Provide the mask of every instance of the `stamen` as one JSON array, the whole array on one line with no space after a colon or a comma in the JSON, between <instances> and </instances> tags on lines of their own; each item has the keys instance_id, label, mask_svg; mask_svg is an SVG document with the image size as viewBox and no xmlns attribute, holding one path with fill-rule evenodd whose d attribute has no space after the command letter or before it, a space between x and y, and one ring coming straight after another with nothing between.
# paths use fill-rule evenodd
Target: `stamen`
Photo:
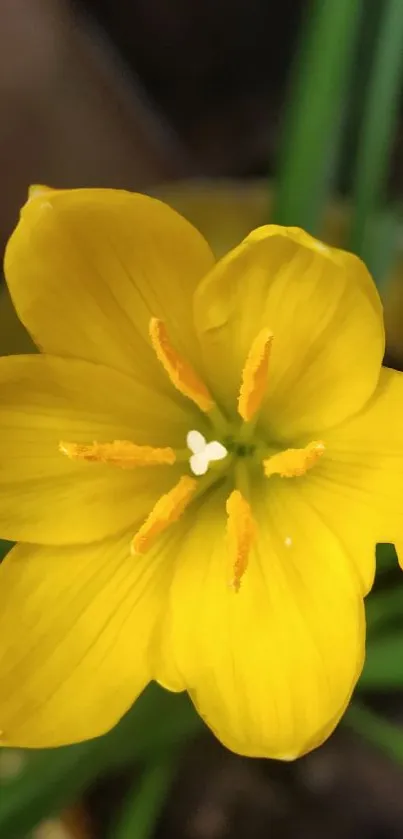
<instances>
[{"instance_id":1,"label":"stamen","mask_svg":"<svg viewBox=\"0 0 403 839\"><path fill-rule=\"evenodd\" d=\"M162 364L174 386L185 396L190 399L204 412L209 413L214 406L214 401L206 386L188 362L180 356L170 342L164 323L156 318L150 318L149 331L153 347L159 360Z\"/></svg>"},{"instance_id":2,"label":"stamen","mask_svg":"<svg viewBox=\"0 0 403 839\"><path fill-rule=\"evenodd\" d=\"M197 481L187 476L182 476L176 485L166 494L159 499L144 523L139 529L133 538L131 545L131 554L145 554L157 537L173 523L177 521L182 515L191 500L198 485Z\"/></svg>"},{"instance_id":3,"label":"stamen","mask_svg":"<svg viewBox=\"0 0 403 839\"><path fill-rule=\"evenodd\" d=\"M238 401L238 412L245 422L249 422L256 413L260 406L265 394L267 381L269 360L270 351L273 335L269 329L263 328L258 334L254 340L251 347L242 372L242 379Z\"/></svg>"},{"instance_id":4,"label":"stamen","mask_svg":"<svg viewBox=\"0 0 403 839\"><path fill-rule=\"evenodd\" d=\"M313 441L303 448L297 449L288 449L278 453L263 461L264 472L267 477L278 473L281 477L292 477L301 476L314 466L325 451L325 447L323 441Z\"/></svg>"},{"instance_id":5,"label":"stamen","mask_svg":"<svg viewBox=\"0 0 403 839\"><path fill-rule=\"evenodd\" d=\"M235 592L239 591L242 579L246 571L250 554L256 534L256 528L250 505L239 490L234 490L228 498L226 504L226 509L228 517L227 524L227 536L230 556L233 569L233 576L231 582L231 586Z\"/></svg>"},{"instance_id":6,"label":"stamen","mask_svg":"<svg viewBox=\"0 0 403 839\"><path fill-rule=\"evenodd\" d=\"M117 466L126 469L142 466L165 465L171 465L175 463L176 459L175 451L171 447L159 448L137 445L129 441L116 440L110 443L76 444L77 443L60 442L59 450L73 460L82 460L88 462L95 462Z\"/></svg>"}]
</instances>

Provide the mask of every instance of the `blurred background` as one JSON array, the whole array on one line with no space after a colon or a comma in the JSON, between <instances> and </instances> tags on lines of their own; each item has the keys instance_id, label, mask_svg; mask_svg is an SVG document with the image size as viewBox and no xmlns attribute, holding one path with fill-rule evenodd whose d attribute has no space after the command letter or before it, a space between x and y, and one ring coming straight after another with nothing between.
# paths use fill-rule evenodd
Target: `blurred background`
<instances>
[{"instance_id":1,"label":"blurred background","mask_svg":"<svg viewBox=\"0 0 403 839\"><path fill-rule=\"evenodd\" d=\"M403 370L403 0L396 0L206 0L0 0L0 243L3 250L31 182L60 187L100 186L119 187L157 194L184 214L203 231L219 256L255 227L268 221L300 226L363 257L373 273L384 302L387 337L387 364ZM378 545L378 581L367 602L368 658L354 701L334 736L322 748L293 764L243 759L224 750L198 719L185 696L171 695L152 685L113 732L95 741L49 751L0 750L0 839L295 839L403 838L403 581L397 572L394 548ZM3 283L0 289L0 353L32 351L31 343L16 320Z\"/></svg>"}]
</instances>

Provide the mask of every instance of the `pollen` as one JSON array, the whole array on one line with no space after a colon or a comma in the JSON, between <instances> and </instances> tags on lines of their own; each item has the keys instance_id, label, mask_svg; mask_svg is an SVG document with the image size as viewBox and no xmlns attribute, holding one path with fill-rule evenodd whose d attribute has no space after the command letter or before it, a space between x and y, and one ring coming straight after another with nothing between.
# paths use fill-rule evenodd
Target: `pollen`
<instances>
[{"instance_id":1,"label":"pollen","mask_svg":"<svg viewBox=\"0 0 403 839\"><path fill-rule=\"evenodd\" d=\"M257 412L260 407L266 391L270 353L273 335L269 329L265 328L258 333L253 342L246 360L242 373L242 378L238 402L238 412L245 422L249 422Z\"/></svg>"},{"instance_id":2,"label":"pollen","mask_svg":"<svg viewBox=\"0 0 403 839\"><path fill-rule=\"evenodd\" d=\"M181 357L171 343L164 323L156 318L151 318L149 326L149 332L153 348L158 358L176 389L196 404L204 413L209 413L215 404L211 395L204 383L189 363Z\"/></svg>"},{"instance_id":3,"label":"pollen","mask_svg":"<svg viewBox=\"0 0 403 839\"><path fill-rule=\"evenodd\" d=\"M236 593L239 591L242 579L247 569L250 554L254 541L256 533L256 526L253 517L250 505L239 490L234 490L228 498L226 504L227 518L227 538L229 554L232 568L232 577L230 585Z\"/></svg>"},{"instance_id":4,"label":"pollen","mask_svg":"<svg viewBox=\"0 0 403 839\"><path fill-rule=\"evenodd\" d=\"M72 460L81 460L87 462L109 464L126 469L142 466L165 465L171 465L175 463L176 459L175 451L171 447L161 448L154 448L150 446L141 446L128 441L115 440L109 443L101 443L83 444L60 442L59 450Z\"/></svg>"},{"instance_id":5,"label":"pollen","mask_svg":"<svg viewBox=\"0 0 403 839\"><path fill-rule=\"evenodd\" d=\"M288 478L301 476L314 466L325 451L325 447L323 441L313 441L303 448L291 448L278 453L263 461L264 474L268 477L275 474Z\"/></svg>"},{"instance_id":6,"label":"pollen","mask_svg":"<svg viewBox=\"0 0 403 839\"><path fill-rule=\"evenodd\" d=\"M133 538L131 545L131 555L142 554L146 553L153 544L158 536L166 530L170 525L179 520L190 502L198 485L196 480L186 476L182 476L176 485L166 494L159 499L143 524L139 529Z\"/></svg>"}]
</instances>

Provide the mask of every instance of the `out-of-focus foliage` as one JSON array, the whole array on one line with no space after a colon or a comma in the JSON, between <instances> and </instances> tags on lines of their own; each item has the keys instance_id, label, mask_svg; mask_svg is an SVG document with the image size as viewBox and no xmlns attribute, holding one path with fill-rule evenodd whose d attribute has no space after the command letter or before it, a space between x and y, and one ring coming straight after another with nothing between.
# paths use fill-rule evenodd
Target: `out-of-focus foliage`
<instances>
[{"instance_id":1,"label":"out-of-focus foliage","mask_svg":"<svg viewBox=\"0 0 403 839\"><path fill-rule=\"evenodd\" d=\"M4 284L0 284L0 355L6 355L28 353L35 351L34 346L29 336L17 317L9 295Z\"/></svg>"},{"instance_id":2,"label":"out-of-focus foliage","mask_svg":"<svg viewBox=\"0 0 403 839\"><path fill-rule=\"evenodd\" d=\"M178 745L199 730L202 724L186 695L169 693L152 683L137 701L131 710L113 730L101 738L71 746L52 750L38 750L23 752L24 762L21 772L14 778L2 780L0 788L0 836L9 839L25 839L27 834L42 818L59 811L75 800L82 789L106 771L132 763L143 761L159 763L170 750L177 749ZM154 788L150 785L150 794L155 794Z\"/></svg>"},{"instance_id":3,"label":"out-of-focus foliage","mask_svg":"<svg viewBox=\"0 0 403 839\"><path fill-rule=\"evenodd\" d=\"M350 249L362 257L378 281L382 281L382 257L394 252L396 239L392 238L397 229L391 212L384 212L386 201L385 191L391 151L396 131L403 67L403 8L400 0L388 0L383 4L384 9L380 16L379 27L374 45L372 65L367 86L364 111L356 157L353 192L353 217L348 241ZM379 239L375 233L380 230Z\"/></svg>"},{"instance_id":4,"label":"out-of-focus foliage","mask_svg":"<svg viewBox=\"0 0 403 839\"><path fill-rule=\"evenodd\" d=\"M333 182L340 149L340 142L347 94L351 78L361 19L361 4L355 0L328 0L324 2L312 3L300 39L300 49L296 59L290 94L289 105L284 123L279 167L276 179L277 187L273 220L279 224L300 226L313 234L317 233Z\"/></svg>"}]
</instances>

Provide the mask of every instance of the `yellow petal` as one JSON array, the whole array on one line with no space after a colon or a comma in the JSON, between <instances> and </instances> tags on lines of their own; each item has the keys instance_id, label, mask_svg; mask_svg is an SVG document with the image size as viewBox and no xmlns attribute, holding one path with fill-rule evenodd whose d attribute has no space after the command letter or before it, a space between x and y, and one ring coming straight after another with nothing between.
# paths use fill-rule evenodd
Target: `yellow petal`
<instances>
[{"instance_id":1,"label":"yellow petal","mask_svg":"<svg viewBox=\"0 0 403 839\"><path fill-rule=\"evenodd\" d=\"M375 570L375 543L381 542L403 543L403 374L384 367L381 373L379 385L373 397L362 411L326 434L326 455L301 485L301 492L309 503L314 505L322 517L342 541L360 575L364 593L371 589Z\"/></svg>"},{"instance_id":2,"label":"yellow petal","mask_svg":"<svg viewBox=\"0 0 403 839\"><path fill-rule=\"evenodd\" d=\"M163 569L156 560L129 557L130 534L119 539L85 547L46 548L27 545L15 547L0 567L0 629L2 640L0 655L0 720L1 738L5 745L27 747L57 746L97 736L111 728L128 709L150 679L152 636L164 602L168 569Z\"/></svg>"},{"instance_id":3,"label":"yellow petal","mask_svg":"<svg viewBox=\"0 0 403 839\"><path fill-rule=\"evenodd\" d=\"M258 531L238 595L228 587L226 542L222 506L225 502L225 489L217 491L200 507L192 529L183 534L182 551L177 546L174 578L170 588L167 616L162 633L165 658L161 666L161 682L176 689L186 686L200 714L224 744L235 752L252 756L291 759L315 747L330 734L346 707L362 666L365 634L363 603L341 545L313 511L302 502L296 490L283 483L279 494L270 492L265 500L252 499L252 506Z\"/></svg>"},{"instance_id":4,"label":"yellow petal","mask_svg":"<svg viewBox=\"0 0 403 839\"><path fill-rule=\"evenodd\" d=\"M262 406L260 425L278 440L290 441L303 434L312 437L356 412L372 394L377 382L384 350L384 334L381 307L374 284L362 262L355 256L327 247L299 229L268 226L254 231L241 245L221 260L200 285L195 297L195 317L205 357L207 384L214 381L216 398L224 404L229 412L234 412L241 373L252 342L258 331L267 327L274 335L270 360L270 374L266 398Z\"/></svg>"},{"instance_id":5,"label":"yellow petal","mask_svg":"<svg viewBox=\"0 0 403 839\"><path fill-rule=\"evenodd\" d=\"M93 440L100 442L130 439L140 445L184 447L189 424L187 413L178 406L116 371L86 362L43 356L0 358L0 532L3 538L49 544L78 543L101 539L127 528L134 531L163 492L169 489L180 473L177 466L159 466L151 470L124 470L105 464L90 464L70 460L58 450L61 440L80 443Z\"/></svg>"},{"instance_id":6,"label":"yellow petal","mask_svg":"<svg viewBox=\"0 0 403 839\"><path fill-rule=\"evenodd\" d=\"M157 383L166 390L169 386L151 347L148 332L150 316L161 317L166 323L175 346L190 361L194 362L196 353L191 310L192 296L197 283L213 264L213 257L207 243L193 227L173 210L155 199L118 190L82 189L66 191L40 191L30 198L23 209L19 223L8 244L5 259L6 279L19 316L38 345L46 352L77 357L103 363L122 371L133 373L143 381Z\"/></svg>"}]
</instances>

